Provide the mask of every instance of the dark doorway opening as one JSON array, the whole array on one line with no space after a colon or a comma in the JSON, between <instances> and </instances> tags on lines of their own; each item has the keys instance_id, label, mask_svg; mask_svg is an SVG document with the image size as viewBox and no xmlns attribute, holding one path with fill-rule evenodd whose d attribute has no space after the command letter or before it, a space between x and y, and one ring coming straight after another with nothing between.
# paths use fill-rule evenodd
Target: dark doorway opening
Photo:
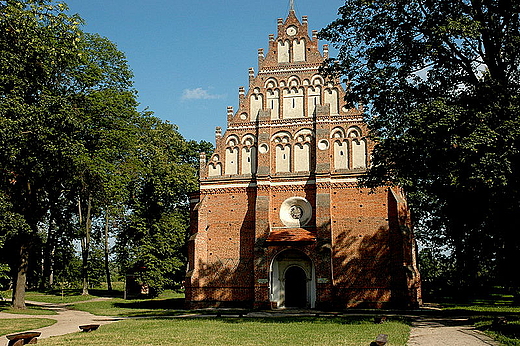
<instances>
[{"instance_id":1,"label":"dark doorway opening","mask_svg":"<svg viewBox=\"0 0 520 346\"><path fill-rule=\"evenodd\" d=\"M285 275L285 307L290 307L303 308L307 306L307 277L305 271L301 267L297 266L292 266L286 270Z\"/></svg>"}]
</instances>

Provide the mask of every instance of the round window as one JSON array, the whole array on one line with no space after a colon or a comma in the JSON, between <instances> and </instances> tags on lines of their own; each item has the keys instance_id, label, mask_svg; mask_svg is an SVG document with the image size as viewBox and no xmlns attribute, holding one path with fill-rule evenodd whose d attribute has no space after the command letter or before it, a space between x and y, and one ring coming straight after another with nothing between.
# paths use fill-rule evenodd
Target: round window
<instances>
[{"instance_id":1,"label":"round window","mask_svg":"<svg viewBox=\"0 0 520 346\"><path fill-rule=\"evenodd\" d=\"M306 225L310 220L312 216L312 208L309 202L305 198L301 197L292 197L285 200L282 204L280 208L280 219L285 226L290 227L301 227Z\"/></svg>"}]
</instances>

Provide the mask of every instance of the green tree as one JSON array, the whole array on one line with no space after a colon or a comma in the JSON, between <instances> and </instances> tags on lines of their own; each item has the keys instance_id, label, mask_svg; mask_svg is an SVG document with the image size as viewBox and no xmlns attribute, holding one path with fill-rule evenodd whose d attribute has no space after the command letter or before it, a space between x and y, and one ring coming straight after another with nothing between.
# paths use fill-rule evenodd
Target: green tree
<instances>
[{"instance_id":1,"label":"green tree","mask_svg":"<svg viewBox=\"0 0 520 346\"><path fill-rule=\"evenodd\" d=\"M160 121L147 112L137 112L136 92L132 85L132 75L124 55L111 41L98 35L84 33L80 28L82 21L77 15L66 15L67 5L49 0L0 0L0 236L1 256L17 260L9 264L14 275L13 307L24 308L28 272L33 286L38 281L43 288L58 282L77 280L78 265L71 241L81 239L83 292L88 293L89 273L99 279L99 265L92 267L90 246L96 224L104 223L105 272L108 273L110 225L117 219L117 230L127 266L147 266L141 278L159 290L177 280L184 265L184 246L188 219L187 194L196 188L199 151L212 151L211 143L184 140L174 125ZM95 248L96 260L100 252Z\"/></svg>"},{"instance_id":2,"label":"green tree","mask_svg":"<svg viewBox=\"0 0 520 346\"><path fill-rule=\"evenodd\" d=\"M378 0L347 0L339 10L339 18L321 32L321 37L330 41L339 49L338 58L330 60L326 69L331 73L343 75L348 86L350 102L366 104L368 122L378 143L373 153L372 166L364 184L371 186L392 182L405 187L417 218L427 219L430 227L425 229L423 236L433 235L451 245L454 252L460 288L464 288L475 283L479 275L491 265L495 266L498 283L519 288L519 281L507 272L508 264L513 262L520 245L515 233L518 229L520 148L519 86L520 80L520 4L516 1L469 0L453 1L429 0L384 1Z\"/></svg>"},{"instance_id":3,"label":"green tree","mask_svg":"<svg viewBox=\"0 0 520 346\"><path fill-rule=\"evenodd\" d=\"M73 150L75 145L66 134L69 126L68 107L65 101L70 72L78 62L79 20L78 16L68 16L63 13L67 6L44 1L1 1L0 6L0 159L1 188L11 206L11 212L22 217L24 225L11 232L11 244L17 247L19 261L16 265L13 294L13 307L24 308L24 296L28 263L28 255L32 244L39 241L38 231L39 223L45 218L47 201L44 187L55 170L67 165L69 161L63 153Z\"/></svg>"},{"instance_id":4,"label":"green tree","mask_svg":"<svg viewBox=\"0 0 520 346\"><path fill-rule=\"evenodd\" d=\"M154 117L142 118L139 145L140 165L139 174L133 182L132 197L129 205L131 216L123 232L118 235L118 257L122 267L126 272L138 269L136 273L141 281L146 282L156 294L166 287L179 283L184 273L186 260L184 249L189 224L188 193L197 189L197 178L195 164L198 165L198 150L202 148L211 149L206 143L187 142L178 132L175 126L161 121Z\"/></svg>"},{"instance_id":5,"label":"green tree","mask_svg":"<svg viewBox=\"0 0 520 346\"><path fill-rule=\"evenodd\" d=\"M89 247L92 230L92 219L111 207L115 208L123 202L127 178L125 166L132 160L136 129L135 124L140 115L136 110L137 105L136 94L132 87L132 74L123 55L109 39L93 35L85 34L82 41L83 45L82 64L78 66L77 81L73 98L79 120L82 125L78 140L82 145L83 151L74 157L76 183L73 188L76 192L78 203L78 220L80 227L83 264L83 293L88 295L88 283Z\"/></svg>"},{"instance_id":6,"label":"green tree","mask_svg":"<svg viewBox=\"0 0 520 346\"><path fill-rule=\"evenodd\" d=\"M17 274L14 281L13 307L24 308L24 296L30 249L44 241L47 260L43 262L51 273L55 244L64 232L76 226L82 241L84 288L85 294L88 289L88 257L92 220L110 203L122 200L114 197L122 187L125 177L123 168L132 155L134 124L140 115L136 110L136 94L132 87L132 74L122 53L106 38L84 33L78 28L82 20L77 16L65 15L66 5L49 1L14 0L0 3L0 179L0 186L10 213L19 217L18 227L5 234L11 246L16 246L19 263L15 264ZM46 238L40 232L44 225L47 230Z\"/></svg>"}]
</instances>

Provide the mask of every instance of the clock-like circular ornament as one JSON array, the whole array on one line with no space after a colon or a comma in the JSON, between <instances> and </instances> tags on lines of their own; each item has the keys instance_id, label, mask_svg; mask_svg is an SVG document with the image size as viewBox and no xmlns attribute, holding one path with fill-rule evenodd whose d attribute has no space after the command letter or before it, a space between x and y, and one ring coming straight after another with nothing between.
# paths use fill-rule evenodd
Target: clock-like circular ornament
<instances>
[{"instance_id":1,"label":"clock-like circular ornament","mask_svg":"<svg viewBox=\"0 0 520 346\"><path fill-rule=\"evenodd\" d=\"M292 36L296 35L297 31L297 28L296 27L291 25L292 26L290 26L286 29L286 33L291 36Z\"/></svg>"}]
</instances>

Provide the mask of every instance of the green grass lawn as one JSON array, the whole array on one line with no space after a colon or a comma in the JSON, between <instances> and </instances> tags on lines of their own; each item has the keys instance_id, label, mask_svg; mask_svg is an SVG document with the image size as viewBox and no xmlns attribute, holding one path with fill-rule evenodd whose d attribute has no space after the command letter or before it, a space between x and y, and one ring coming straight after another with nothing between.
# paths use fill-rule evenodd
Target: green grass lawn
<instances>
[{"instance_id":1,"label":"green grass lawn","mask_svg":"<svg viewBox=\"0 0 520 346\"><path fill-rule=\"evenodd\" d=\"M139 317L152 316L174 316L186 312L183 308L184 297L183 293L179 293L172 291L166 291L157 298L153 299L141 299L125 300L120 298L116 298L104 301L96 301L73 304L76 309L89 312L96 315L111 316Z\"/></svg>"},{"instance_id":2,"label":"green grass lawn","mask_svg":"<svg viewBox=\"0 0 520 346\"><path fill-rule=\"evenodd\" d=\"M67 289L65 290L57 290L46 292L28 291L25 293L25 297L26 301L32 301L50 303L56 304L69 303L74 303L80 301L86 301L103 296L107 296L106 291L98 290L92 290L90 295L81 295L81 290L77 289ZM10 301L11 291L6 291L2 292L2 296L7 297L5 301Z\"/></svg>"},{"instance_id":3,"label":"green grass lawn","mask_svg":"<svg viewBox=\"0 0 520 346\"><path fill-rule=\"evenodd\" d=\"M69 289L62 291L58 290L51 292L36 292L32 291L26 292L26 300L33 301L59 304L64 303L73 304L75 309L89 312L96 315L113 316L140 317L149 316L168 316L177 315L184 312L183 305L184 294L169 290L162 293L158 298L152 299L139 299L125 300L121 298L113 298L109 300L97 301L89 301L97 298L110 296L107 290L91 290L91 295L83 296L79 289ZM54 314L56 312L27 304L27 310L15 310L10 308L10 301L4 301L0 303L0 312L16 313L23 314ZM117 291L110 293L114 296L122 296L122 292ZM4 292L7 297L10 293Z\"/></svg>"},{"instance_id":4,"label":"green grass lawn","mask_svg":"<svg viewBox=\"0 0 520 346\"><path fill-rule=\"evenodd\" d=\"M102 288L98 290L91 290L91 296L82 296L79 290L73 289L43 293L37 292L27 292L27 299L52 303L72 303L75 309L86 311L98 315L127 317L136 318L105 326L93 333L80 333L40 341L45 345L134 345L272 345L369 345L379 333L391 335L388 346L405 345L409 335L410 328L408 324L395 319L383 324L374 324L371 317L298 318L292 317L258 319L225 317L219 318L175 318L174 316L188 312L183 307L184 294L168 290L156 299L145 299L123 300L121 291L109 292ZM510 296L502 296L496 298L472 301L465 304L442 304L443 310L441 314L457 316L471 316L471 321L477 327L505 345L520 346L520 307L514 306ZM28 310L20 311L10 309L8 302L0 302L0 311L29 314L53 313L54 312L30 306ZM506 316L507 324L498 327L492 321L498 316ZM94 301L96 297L114 297L108 300ZM21 327L7 325L10 331Z\"/></svg>"},{"instance_id":5,"label":"green grass lawn","mask_svg":"<svg viewBox=\"0 0 520 346\"><path fill-rule=\"evenodd\" d=\"M507 323L499 325L496 325L493 323L494 317L490 316L479 316L471 318L472 322L479 330L483 331L487 334L492 337L503 345L510 346L520 346L520 315L511 315L506 317Z\"/></svg>"},{"instance_id":6,"label":"green grass lawn","mask_svg":"<svg viewBox=\"0 0 520 346\"><path fill-rule=\"evenodd\" d=\"M520 306L513 306L513 295L500 295L496 294L484 299L476 299L464 304L447 303L442 304L444 312L455 315L462 315L471 316L470 320L476 328L484 332L498 341L503 345L510 346L520 346ZM493 321L498 317L503 317L508 322L501 324L497 324Z\"/></svg>"},{"instance_id":7,"label":"green grass lawn","mask_svg":"<svg viewBox=\"0 0 520 346\"><path fill-rule=\"evenodd\" d=\"M31 318L22 318L20 319L0 319L0 335L5 335L27 330L32 329L38 329L44 327L49 326L55 323L57 321L51 319ZM7 341L5 338L2 342Z\"/></svg>"},{"instance_id":8,"label":"green grass lawn","mask_svg":"<svg viewBox=\"0 0 520 346\"><path fill-rule=\"evenodd\" d=\"M35 306L27 305L27 309L24 310L14 309L11 306L11 302L9 301L0 301L0 312L10 313L14 314L33 315L54 315L57 313L54 311L42 308Z\"/></svg>"},{"instance_id":9,"label":"green grass lawn","mask_svg":"<svg viewBox=\"0 0 520 346\"><path fill-rule=\"evenodd\" d=\"M97 297L96 296L90 295L82 296L84 295L79 294L78 290L68 290L62 295L58 292L45 293L43 292L34 292L32 291L26 292L26 300L31 301L43 302L50 303L58 304L65 303L74 303L80 301L85 301L90 300Z\"/></svg>"},{"instance_id":10,"label":"green grass lawn","mask_svg":"<svg viewBox=\"0 0 520 346\"><path fill-rule=\"evenodd\" d=\"M349 318L274 318L256 319L223 317L218 319L198 318L191 319L181 318L167 318L133 319L102 326L97 331L90 333L79 333L47 339L42 339L39 345L71 346L95 345L99 346L126 345L140 346L157 345L178 345L189 346L212 345L238 345L243 346L252 345L308 345L325 346L329 345L368 346L380 333L389 334L389 341L388 346L404 346L407 341L410 329L408 324L397 321L388 321L383 324L374 324L371 319Z\"/></svg>"}]
</instances>

